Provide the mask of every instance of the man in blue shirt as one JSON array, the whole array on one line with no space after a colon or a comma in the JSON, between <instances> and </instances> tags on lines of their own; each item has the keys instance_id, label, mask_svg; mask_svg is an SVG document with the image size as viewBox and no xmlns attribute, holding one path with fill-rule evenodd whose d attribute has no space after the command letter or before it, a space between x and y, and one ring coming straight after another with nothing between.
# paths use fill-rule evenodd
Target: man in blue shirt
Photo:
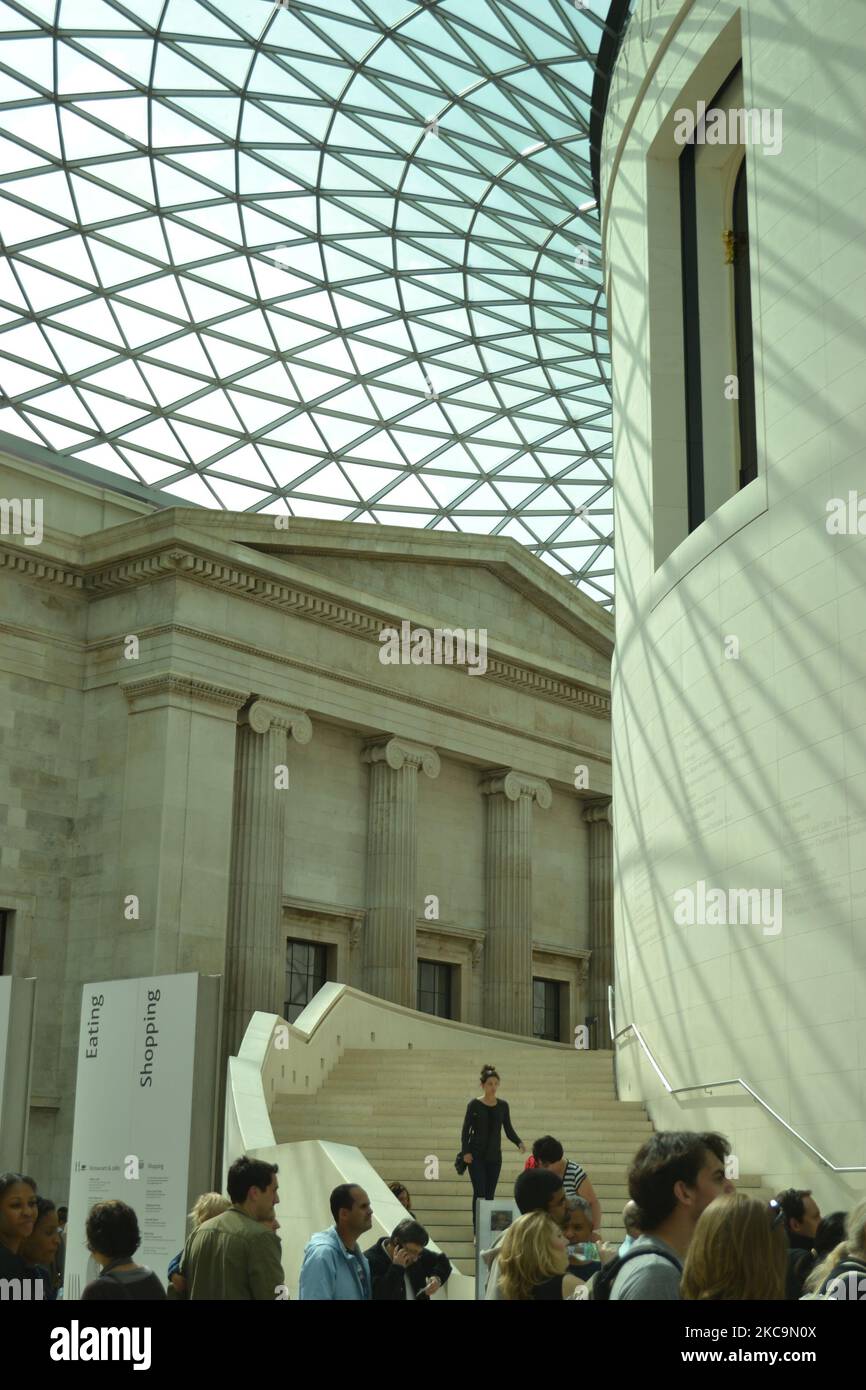
<instances>
[{"instance_id":1,"label":"man in blue shirt","mask_svg":"<svg viewBox=\"0 0 866 1390\"><path fill-rule=\"evenodd\" d=\"M299 1299L306 1300L347 1301L372 1299L372 1280L366 1255L359 1250L357 1243L359 1238L372 1227L372 1210L368 1194L357 1185L341 1184L330 1194L330 1207L335 1225L313 1235L307 1244L300 1273Z\"/></svg>"}]
</instances>

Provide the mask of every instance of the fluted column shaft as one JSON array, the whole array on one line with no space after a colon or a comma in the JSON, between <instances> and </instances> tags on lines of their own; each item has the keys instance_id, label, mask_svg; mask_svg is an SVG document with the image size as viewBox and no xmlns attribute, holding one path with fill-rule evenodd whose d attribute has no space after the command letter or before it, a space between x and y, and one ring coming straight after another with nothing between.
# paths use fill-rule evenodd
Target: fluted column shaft
<instances>
[{"instance_id":1,"label":"fluted column shaft","mask_svg":"<svg viewBox=\"0 0 866 1390\"><path fill-rule=\"evenodd\" d=\"M611 802L605 801L591 803L583 812L588 828L589 901L591 958L588 985L588 1012L599 1019L596 1032L597 1046L610 1047L608 1020L608 986L613 983L613 893L612 870L612 825Z\"/></svg>"},{"instance_id":2,"label":"fluted column shaft","mask_svg":"<svg viewBox=\"0 0 866 1390\"><path fill-rule=\"evenodd\" d=\"M487 799L485 861L487 927L484 954L484 1026L528 1036L532 1034L532 823L534 802L547 809L553 800L548 784L541 780L503 768L485 776L480 786Z\"/></svg>"},{"instance_id":3,"label":"fluted column shaft","mask_svg":"<svg viewBox=\"0 0 866 1390\"><path fill-rule=\"evenodd\" d=\"M282 933L282 910L286 797L291 794L276 770L286 765L289 736L301 743L309 742L312 730L309 718L303 712L258 700L241 717L237 733L230 894L230 912L226 959L226 1032L229 1051L235 1054L252 1015L257 1010L282 1014L285 961L285 949Z\"/></svg>"},{"instance_id":4,"label":"fluted column shaft","mask_svg":"<svg viewBox=\"0 0 866 1390\"><path fill-rule=\"evenodd\" d=\"M433 749L394 738L368 743L361 756L370 765L367 870L367 915L363 931L364 988L369 993L408 1007L416 1007L417 838L416 819L419 770L434 779L438 774L441 761Z\"/></svg>"}]
</instances>

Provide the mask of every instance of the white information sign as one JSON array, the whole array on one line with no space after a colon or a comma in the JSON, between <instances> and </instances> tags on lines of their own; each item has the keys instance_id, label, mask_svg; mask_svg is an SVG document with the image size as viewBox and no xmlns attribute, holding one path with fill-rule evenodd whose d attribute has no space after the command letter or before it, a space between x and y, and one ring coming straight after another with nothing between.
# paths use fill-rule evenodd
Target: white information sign
<instances>
[{"instance_id":1,"label":"white information sign","mask_svg":"<svg viewBox=\"0 0 866 1390\"><path fill-rule=\"evenodd\" d=\"M95 1201L120 1199L135 1209L142 1237L135 1261L151 1267L165 1284L167 1265L184 1244L190 1200L212 1186L218 1038L218 978L187 974L87 984L83 989L73 1136L64 1296L74 1299L99 1269L85 1247L85 1221Z\"/></svg>"},{"instance_id":2,"label":"white information sign","mask_svg":"<svg viewBox=\"0 0 866 1390\"><path fill-rule=\"evenodd\" d=\"M520 1210L512 1196L500 1198L478 1200L476 1206L477 1237L476 1248L476 1300L485 1299L488 1276L488 1267L481 1255L498 1241L508 1228L520 1215Z\"/></svg>"}]
</instances>

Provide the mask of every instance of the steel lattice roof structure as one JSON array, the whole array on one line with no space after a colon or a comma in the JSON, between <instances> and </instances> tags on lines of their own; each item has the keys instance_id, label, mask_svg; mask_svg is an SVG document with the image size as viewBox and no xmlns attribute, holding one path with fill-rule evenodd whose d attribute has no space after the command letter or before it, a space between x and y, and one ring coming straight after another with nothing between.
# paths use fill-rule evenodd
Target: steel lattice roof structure
<instances>
[{"instance_id":1,"label":"steel lattice roof structure","mask_svg":"<svg viewBox=\"0 0 866 1390\"><path fill-rule=\"evenodd\" d=\"M0 429L166 493L166 502L512 536L605 606L612 604L610 383L597 216L589 157L590 98L606 0L58 0L0 0Z\"/></svg>"}]
</instances>

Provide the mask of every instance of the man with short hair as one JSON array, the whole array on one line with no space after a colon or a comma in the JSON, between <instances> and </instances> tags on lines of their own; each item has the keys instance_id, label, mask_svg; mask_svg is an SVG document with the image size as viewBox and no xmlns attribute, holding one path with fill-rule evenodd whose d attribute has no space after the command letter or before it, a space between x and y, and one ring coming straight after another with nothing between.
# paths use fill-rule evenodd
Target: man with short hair
<instances>
[{"instance_id":1,"label":"man with short hair","mask_svg":"<svg viewBox=\"0 0 866 1390\"><path fill-rule=\"evenodd\" d=\"M600 1204L591 1182L582 1166L573 1160L566 1160L562 1143L548 1134L534 1141L532 1149L532 1155L538 1167L555 1173L562 1178L566 1197L571 1198L579 1196L589 1202L592 1210L592 1225L593 1233L600 1233L602 1220Z\"/></svg>"},{"instance_id":2,"label":"man with short hair","mask_svg":"<svg viewBox=\"0 0 866 1390\"><path fill-rule=\"evenodd\" d=\"M271 1301L284 1281L279 1241L267 1222L273 1221L278 1189L276 1165L242 1156L231 1165L227 1179L227 1191L232 1203L228 1210L198 1226L187 1239L178 1271L187 1284L183 1293L173 1286L168 1291L168 1298L187 1298L194 1301L215 1300Z\"/></svg>"},{"instance_id":3,"label":"man with short hair","mask_svg":"<svg viewBox=\"0 0 866 1390\"><path fill-rule=\"evenodd\" d=\"M561 1176L553 1171L539 1167L531 1169L526 1169L519 1174L514 1186L514 1199L522 1216L537 1210L545 1210L558 1227L564 1227L569 1215L566 1196ZM496 1300L500 1298L497 1265L501 1244L506 1233L502 1230L488 1250L482 1252L482 1257L488 1268L488 1278L484 1296L484 1300Z\"/></svg>"},{"instance_id":4,"label":"man with short hair","mask_svg":"<svg viewBox=\"0 0 866 1390\"><path fill-rule=\"evenodd\" d=\"M332 1191L329 1201L334 1226L313 1235L305 1247L304 1258L300 1273L299 1298L306 1301L368 1301L373 1297L370 1267L366 1256L358 1247L358 1238L371 1229L373 1213L368 1195L359 1185L342 1183Z\"/></svg>"},{"instance_id":5,"label":"man with short hair","mask_svg":"<svg viewBox=\"0 0 866 1390\"><path fill-rule=\"evenodd\" d=\"M817 1262L814 1244L821 1216L820 1210L810 1191L790 1188L778 1194L775 1200L782 1210L789 1244L787 1263L785 1298L789 1301L800 1300L806 1280Z\"/></svg>"},{"instance_id":6,"label":"man with short hair","mask_svg":"<svg viewBox=\"0 0 866 1390\"><path fill-rule=\"evenodd\" d=\"M610 1291L610 1300L678 1300L683 1265L698 1218L715 1197L733 1192L735 1186L725 1175L725 1161L731 1149L726 1139L718 1133L664 1132L653 1134L638 1152L629 1170L628 1190L638 1209L641 1233L623 1259Z\"/></svg>"},{"instance_id":7,"label":"man with short hair","mask_svg":"<svg viewBox=\"0 0 866 1390\"><path fill-rule=\"evenodd\" d=\"M430 1239L427 1230L413 1218L407 1218L398 1223L389 1237L384 1237L366 1252L372 1278L372 1294L374 1301L413 1301L417 1299L428 1300L442 1285L441 1273L426 1276L423 1270L424 1256L429 1252L435 1261L434 1253L425 1251Z\"/></svg>"}]
</instances>

